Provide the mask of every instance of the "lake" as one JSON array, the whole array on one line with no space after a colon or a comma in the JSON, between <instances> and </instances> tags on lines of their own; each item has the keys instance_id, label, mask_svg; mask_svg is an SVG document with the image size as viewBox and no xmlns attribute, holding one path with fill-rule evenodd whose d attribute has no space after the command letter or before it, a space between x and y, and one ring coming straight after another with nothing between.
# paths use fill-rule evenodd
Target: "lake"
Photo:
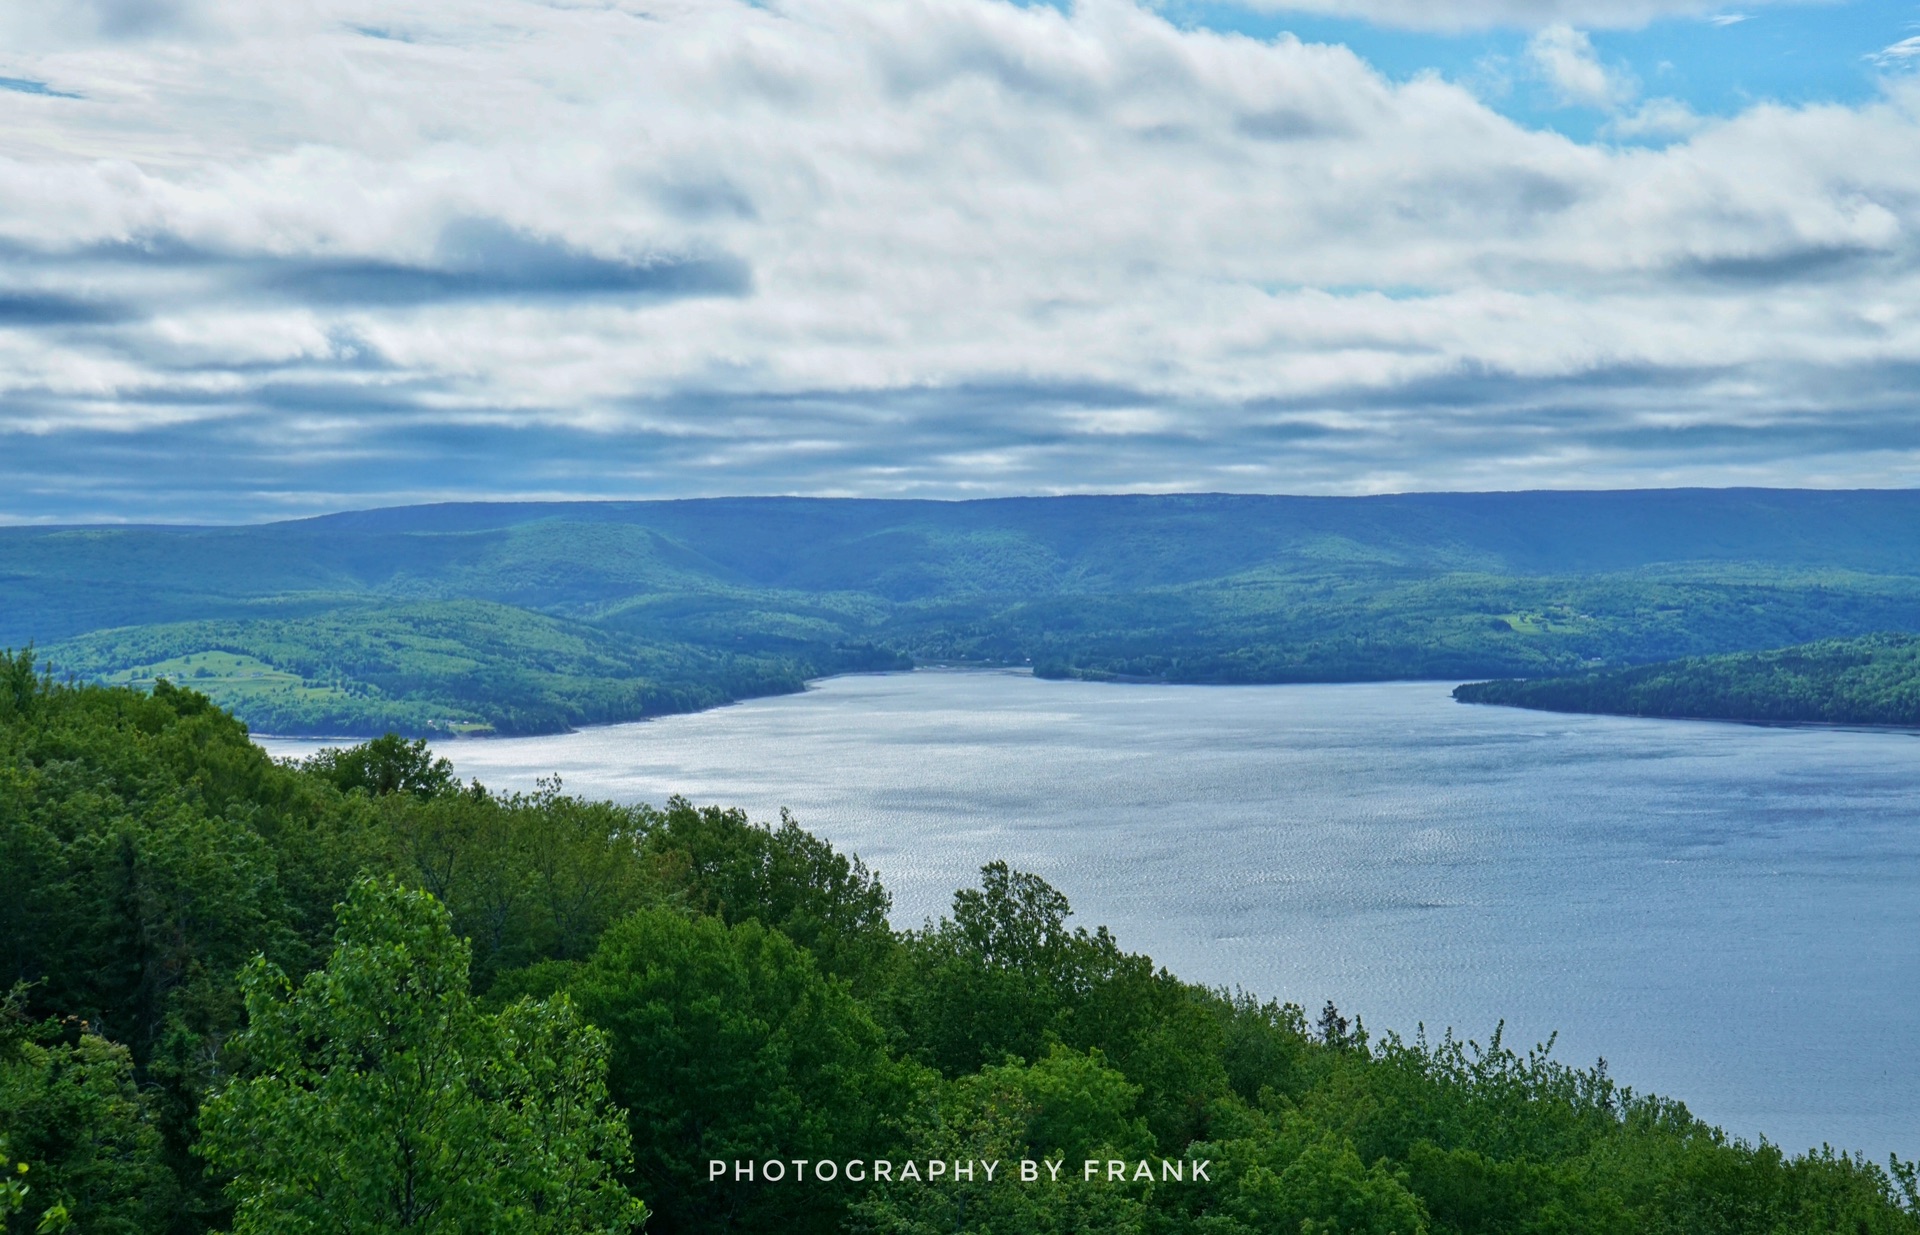
<instances>
[{"instance_id":1,"label":"lake","mask_svg":"<svg viewBox=\"0 0 1920 1235\"><path fill-rule=\"evenodd\" d=\"M893 893L896 924L918 925L993 858L1042 875L1070 897L1081 925L1110 924L1127 949L1146 952L1185 978L1319 1007L1329 998L1377 1032L1453 1029L1483 1042L1504 1018L1508 1044L1523 1048L1558 1030L1557 1057L1586 1065L1603 1055L1618 1080L1684 1100L1695 1113L1745 1137L1920 1157L1920 742L1912 734L1574 716L1455 704L1441 683L1226 687L1129 686L1040 681L1022 672L921 672L828 679L801 695L753 701L708 712L540 738L444 742L460 775L516 790L557 772L570 793L659 804L675 793L773 818L784 805L803 825L873 865ZM277 755L309 752L316 743L263 740Z\"/></svg>"}]
</instances>

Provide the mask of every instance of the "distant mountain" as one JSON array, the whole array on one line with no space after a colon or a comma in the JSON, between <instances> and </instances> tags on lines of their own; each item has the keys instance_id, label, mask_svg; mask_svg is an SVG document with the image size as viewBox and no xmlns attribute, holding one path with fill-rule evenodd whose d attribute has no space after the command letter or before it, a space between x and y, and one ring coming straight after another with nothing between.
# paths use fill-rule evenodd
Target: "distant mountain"
<instances>
[{"instance_id":1,"label":"distant mountain","mask_svg":"<svg viewBox=\"0 0 1920 1235\"><path fill-rule=\"evenodd\" d=\"M1852 639L1828 640L1769 651L1711 656L1544 680L1479 682L1458 686L1452 694L1461 701L1569 712L1764 722L1805 722L1920 727L1920 635L1882 634Z\"/></svg>"},{"instance_id":2,"label":"distant mountain","mask_svg":"<svg viewBox=\"0 0 1920 1235\"><path fill-rule=\"evenodd\" d=\"M1023 664L1050 675L1239 682L1544 675L1920 627L1920 491L1658 490L1406 495L1354 498L1199 495L1032 498L961 502L761 498L642 502L434 505L242 527L0 528L0 647L34 642L60 671L115 681L181 676L261 729L338 732L531 732L681 710L799 686L809 676L928 660Z\"/></svg>"}]
</instances>

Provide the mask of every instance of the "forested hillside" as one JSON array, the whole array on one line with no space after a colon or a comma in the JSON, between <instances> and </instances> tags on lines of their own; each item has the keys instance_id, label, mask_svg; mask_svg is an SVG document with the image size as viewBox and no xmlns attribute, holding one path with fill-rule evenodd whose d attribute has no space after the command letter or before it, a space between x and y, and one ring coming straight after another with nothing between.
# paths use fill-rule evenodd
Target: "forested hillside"
<instances>
[{"instance_id":1,"label":"forested hillside","mask_svg":"<svg viewBox=\"0 0 1920 1235\"><path fill-rule=\"evenodd\" d=\"M1508 1235L1915 1235L1920 1201L1912 1166L1732 1142L1675 1103L1503 1042L1405 1041L1342 1016L1184 984L1104 931L1072 927L1067 898L1035 877L990 862L942 920L899 932L877 876L788 821L765 826L714 806L620 807L543 791L505 796L460 782L422 745L391 736L294 767L269 760L235 720L190 690L58 686L18 655L0 663L0 958L0 1154L9 1164L0 1210L6 1231L62 1230L119 1235L336 1231L577 1232L649 1231L1177 1235ZM863 1179L737 1181L735 1162L860 1162ZM1020 1160L1061 1164L1059 1180L1020 1181ZM1173 1182L1162 1162L1207 1167ZM956 1162L1001 1164L958 1180Z\"/></svg>"},{"instance_id":2,"label":"forested hillside","mask_svg":"<svg viewBox=\"0 0 1920 1235\"><path fill-rule=\"evenodd\" d=\"M1884 634L1853 639L1828 640L1762 652L1693 658L1614 671L1535 680L1503 680L1465 684L1455 689L1454 697L1462 701L1572 712L1783 723L1796 722L1920 727L1920 635Z\"/></svg>"},{"instance_id":3,"label":"forested hillside","mask_svg":"<svg viewBox=\"0 0 1920 1235\"><path fill-rule=\"evenodd\" d=\"M0 646L34 644L60 672L118 684L185 679L263 732L382 733L535 732L694 708L794 688L813 675L926 661L1028 664L1049 675L1227 683L1549 675L1920 627L1920 493L1700 490L1315 498L1194 495L925 502L787 499L421 506L243 528L0 528Z\"/></svg>"}]
</instances>

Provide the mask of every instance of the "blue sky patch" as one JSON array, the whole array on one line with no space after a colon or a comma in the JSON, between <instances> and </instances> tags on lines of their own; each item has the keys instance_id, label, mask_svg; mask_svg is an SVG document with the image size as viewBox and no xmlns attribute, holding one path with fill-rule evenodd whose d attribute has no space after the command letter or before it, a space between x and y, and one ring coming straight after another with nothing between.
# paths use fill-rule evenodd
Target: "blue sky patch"
<instances>
[{"instance_id":1,"label":"blue sky patch","mask_svg":"<svg viewBox=\"0 0 1920 1235\"><path fill-rule=\"evenodd\" d=\"M1700 117L1729 117L1761 102L1856 105L1877 95L1886 75L1920 70L1920 5L1911 0L1855 0L1843 3L1741 5L1736 2L1705 16L1664 19L1637 30L1585 31L1598 62L1632 87L1632 96L1616 109L1629 114L1644 100L1675 99ZM1581 141L1627 136L1608 126L1608 109L1567 102L1537 70L1528 53L1533 32L1511 29L1442 33L1385 28L1361 20L1258 9L1210 0L1169 0L1160 11L1178 26L1244 34L1267 41L1289 33L1307 42L1346 45L1390 79L1405 80L1430 71L1468 87L1491 107L1530 127L1555 130Z\"/></svg>"},{"instance_id":2,"label":"blue sky patch","mask_svg":"<svg viewBox=\"0 0 1920 1235\"><path fill-rule=\"evenodd\" d=\"M17 93L62 98L79 98L84 96L54 89L46 82L37 80L11 77L0 77L0 89Z\"/></svg>"}]
</instances>

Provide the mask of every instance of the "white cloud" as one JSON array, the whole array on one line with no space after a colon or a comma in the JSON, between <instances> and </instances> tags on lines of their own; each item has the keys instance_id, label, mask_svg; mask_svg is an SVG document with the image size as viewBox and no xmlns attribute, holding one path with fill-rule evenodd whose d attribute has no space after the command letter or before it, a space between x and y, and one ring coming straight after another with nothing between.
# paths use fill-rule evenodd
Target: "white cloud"
<instances>
[{"instance_id":1,"label":"white cloud","mask_svg":"<svg viewBox=\"0 0 1920 1235\"><path fill-rule=\"evenodd\" d=\"M1715 15L1718 4L1707 0L1248 0L1249 6L1270 11L1301 12L1361 19L1386 26L1447 32L1501 27L1536 30L1559 24L1589 29L1637 29L1662 18L1703 17L1723 25L1745 20L1745 15Z\"/></svg>"},{"instance_id":2,"label":"white cloud","mask_svg":"<svg viewBox=\"0 0 1920 1235\"><path fill-rule=\"evenodd\" d=\"M1589 36L1584 32L1565 25L1554 25L1539 31L1528 44L1527 55L1536 72L1552 87L1563 104L1584 106L1610 110L1630 100L1637 91L1637 86L1630 77L1601 63Z\"/></svg>"},{"instance_id":3,"label":"white cloud","mask_svg":"<svg viewBox=\"0 0 1920 1235\"><path fill-rule=\"evenodd\" d=\"M1894 43L1867 58L1884 68L1908 67L1920 60L1920 36L1914 36Z\"/></svg>"},{"instance_id":4,"label":"white cloud","mask_svg":"<svg viewBox=\"0 0 1920 1235\"><path fill-rule=\"evenodd\" d=\"M1920 84L1893 78L1883 99L1861 107L1762 107L1706 127L1660 99L1613 120L1616 135L1687 136L1663 149L1607 149L1521 128L1442 79L1389 82L1347 49L1182 30L1123 0L1085 0L1070 14L981 0L624 1L593 6L405 0L221 8L204 0L194 26L129 38L40 32L16 72L69 85L80 100L0 93L0 431L209 420L250 425L269 450L280 419L324 411L344 435L396 425L543 426L639 443L713 488L957 491L1087 484L1223 483L1257 465L1260 488L1366 488L1387 472L1423 485L1569 482L1540 459L1607 458L1629 475L1678 409L1732 441L1776 441L1779 460L1818 452L1779 424L1855 424L1920 366ZM1620 108L1627 91L1570 26L1535 39L1536 61L1571 98ZM1527 464L1503 467L1525 419Z\"/></svg>"},{"instance_id":5,"label":"white cloud","mask_svg":"<svg viewBox=\"0 0 1920 1235\"><path fill-rule=\"evenodd\" d=\"M1610 137L1631 139L1640 138L1673 138L1693 135L1706 126L1707 121L1681 101L1670 98L1648 99L1632 112L1615 116L1603 128Z\"/></svg>"}]
</instances>

